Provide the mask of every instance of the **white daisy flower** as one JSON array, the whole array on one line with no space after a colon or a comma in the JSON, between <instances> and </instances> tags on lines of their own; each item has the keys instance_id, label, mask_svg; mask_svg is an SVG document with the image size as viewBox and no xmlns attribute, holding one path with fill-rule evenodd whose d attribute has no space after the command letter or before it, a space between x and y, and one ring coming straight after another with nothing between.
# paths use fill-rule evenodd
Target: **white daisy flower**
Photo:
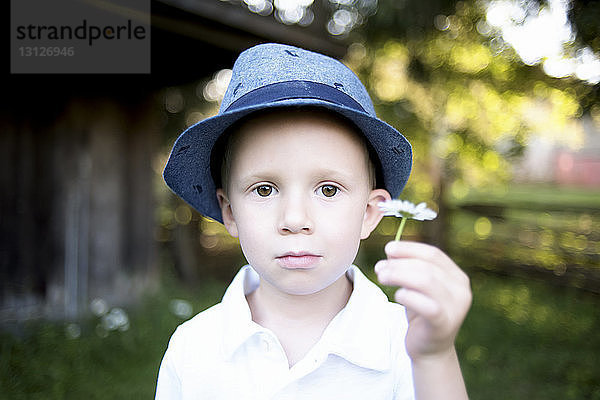
<instances>
[{"instance_id":1,"label":"white daisy flower","mask_svg":"<svg viewBox=\"0 0 600 400\"><path fill-rule=\"evenodd\" d=\"M380 209L384 216L394 216L402 218L406 218L420 220L431 220L437 217L437 213L436 212L426 207L426 203L423 202L415 206L414 204L409 201L396 199L378 203Z\"/></svg>"},{"instance_id":2,"label":"white daisy flower","mask_svg":"<svg viewBox=\"0 0 600 400\"><path fill-rule=\"evenodd\" d=\"M402 218L395 240L399 240L406 222L406 219L429 220L435 219L438 213L426 207L426 203L423 202L415 206L412 202L398 199L394 199L378 203L380 210L384 216L393 216Z\"/></svg>"}]
</instances>

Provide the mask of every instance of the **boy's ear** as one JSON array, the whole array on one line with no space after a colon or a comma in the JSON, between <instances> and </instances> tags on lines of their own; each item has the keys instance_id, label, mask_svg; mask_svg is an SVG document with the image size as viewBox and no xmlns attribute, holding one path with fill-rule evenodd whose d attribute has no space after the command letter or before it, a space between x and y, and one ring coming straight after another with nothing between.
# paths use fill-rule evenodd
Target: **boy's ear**
<instances>
[{"instance_id":1,"label":"boy's ear","mask_svg":"<svg viewBox=\"0 0 600 400\"><path fill-rule=\"evenodd\" d=\"M227 196L222 188L216 189L217 198L220 206L222 215L223 223L226 229L230 235L234 237L238 237L238 230L233 215L230 202Z\"/></svg>"},{"instance_id":2,"label":"boy's ear","mask_svg":"<svg viewBox=\"0 0 600 400\"><path fill-rule=\"evenodd\" d=\"M384 216L379 209L378 203L386 201L391 199L391 196L387 190L383 189L375 189L370 192L364 216L361 233L361 239L366 239L376 227L382 218Z\"/></svg>"}]
</instances>

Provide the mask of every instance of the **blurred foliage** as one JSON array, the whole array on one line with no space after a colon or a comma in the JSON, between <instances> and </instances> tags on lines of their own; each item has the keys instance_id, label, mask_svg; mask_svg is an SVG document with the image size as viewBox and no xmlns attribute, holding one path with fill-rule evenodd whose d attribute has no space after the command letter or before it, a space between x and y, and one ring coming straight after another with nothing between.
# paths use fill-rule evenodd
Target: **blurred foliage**
<instances>
[{"instance_id":1,"label":"blurred foliage","mask_svg":"<svg viewBox=\"0 0 600 400\"><path fill-rule=\"evenodd\" d=\"M521 276L560 286L577 288L600 294L600 233L595 227L600 226L600 191L588 191L569 189L558 190L552 186L531 185L511 187L503 190L472 191L460 200L450 199L444 215L439 216L449 221L444 234L447 252L458 265L465 269L477 269L500 275ZM368 240L363 241L356 264L370 269L378 259L364 258L361 254L385 256L382 251L386 242L392 240L398 225L397 218L384 218ZM410 220L402 237L406 240L425 241L424 228L430 222L418 223Z\"/></svg>"},{"instance_id":2,"label":"blurred foliage","mask_svg":"<svg viewBox=\"0 0 600 400\"><path fill-rule=\"evenodd\" d=\"M600 25L598 22L600 18L600 2L592 0L575 0L569 14L569 19L573 22L577 29L579 39L584 43L591 47L596 53L600 53Z\"/></svg>"},{"instance_id":3,"label":"blurred foliage","mask_svg":"<svg viewBox=\"0 0 600 400\"><path fill-rule=\"evenodd\" d=\"M456 9L465 6L483 8L487 4L498 0L469 0L465 1L447 0L432 0L425 2L417 0L379 0L377 13L369 17L368 23L363 26L355 32L354 39L358 41L363 40L370 43L384 40L390 37L410 39L426 36L429 31L434 30L435 17L452 15ZM586 45L590 47L598 54L600 53L600 25L598 21L600 17L600 2L593 0L570 0L568 7L568 17L577 35L576 41L581 45ZM535 8L542 9L549 6L549 0L521 0L513 2L526 6L536 6Z\"/></svg>"},{"instance_id":4,"label":"blurred foliage","mask_svg":"<svg viewBox=\"0 0 600 400\"><path fill-rule=\"evenodd\" d=\"M504 192L474 192L462 199L452 201L450 226L447 233L450 238L448 250L461 265L481 267L493 272L534 277L547 281L600 293L600 233L595 227L600 226L600 191L563 190L538 185L513 187Z\"/></svg>"},{"instance_id":5,"label":"blurred foliage","mask_svg":"<svg viewBox=\"0 0 600 400\"><path fill-rule=\"evenodd\" d=\"M485 18L476 2L457 2L452 12L431 17L428 30L421 26L418 35L391 35L376 25L370 29L380 33L368 32L369 42L351 45L345 62L357 72L373 96L380 117L399 129L413 145L415 166L405 194L410 198L439 201L441 183L456 187L452 192L460 194L462 188L479 188L501 185L510 180L513 160L520 155L532 134L541 135L561 145L576 149L583 145L583 130L579 118L588 110L597 106L595 88L574 79L556 79L546 76L540 68L522 65L513 49L497 44L497 38L482 34L481 21ZM378 14L372 18L393 19L387 14L394 14L398 18L401 13L385 13L385 7L392 6L382 1ZM442 10L450 5L438 3Z\"/></svg>"},{"instance_id":6,"label":"blurred foliage","mask_svg":"<svg viewBox=\"0 0 600 400\"><path fill-rule=\"evenodd\" d=\"M470 396L475 399L600 399L600 390L598 364L595 359L600 343L599 337L594 333L600 320L597 296L575 291L558 290L546 284L526 279L499 279L488 274L470 272L475 300L457 340L462 369Z\"/></svg>"},{"instance_id":7,"label":"blurred foliage","mask_svg":"<svg viewBox=\"0 0 600 400\"><path fill-rule=\"evenodd\" d=\"M361 38L368 43L373 43L383 41L391 37L402 38L409 40L425 36L429 30L435 29L433 23L436 15L450 15L455 8L457 0L430 0L426 2L417 0L378 0L378 8L377 13L369 17L368 23L356 30L355 39Z\"/></svg>"}]
</instances>

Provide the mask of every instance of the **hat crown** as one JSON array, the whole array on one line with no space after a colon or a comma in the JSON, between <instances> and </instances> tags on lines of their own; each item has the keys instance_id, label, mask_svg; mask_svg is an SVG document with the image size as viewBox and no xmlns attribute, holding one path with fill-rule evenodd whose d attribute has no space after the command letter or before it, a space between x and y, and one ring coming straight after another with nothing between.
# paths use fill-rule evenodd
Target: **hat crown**
<instances>
[{"instance_id":1,"label":"hat crown","mask_svg":"<svg viewBox=\"0 0 600 400\"><path fill-rule=\"evenodd\" d=\"M284 82L313 82L319 84L323 84L340 91L352 98L371 116L376 116L372 102L364 86L355 74L346 66L339 61L324 55L288 45L271 43L257 45L246 50L240 54L233 67L231 79L220 107L219 114L223 113L237 100L243 96L258 89L272 84Z\"/></svg>"}]
</instances>

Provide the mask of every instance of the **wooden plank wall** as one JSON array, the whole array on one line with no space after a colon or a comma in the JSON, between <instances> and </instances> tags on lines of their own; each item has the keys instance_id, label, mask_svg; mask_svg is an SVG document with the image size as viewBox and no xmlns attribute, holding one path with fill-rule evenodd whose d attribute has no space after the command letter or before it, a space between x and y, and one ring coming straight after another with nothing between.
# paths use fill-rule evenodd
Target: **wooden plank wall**
<instances>
[{"instance_id":1,"label":"wooden plank wall","mask_svg":"<svg viewBox=\"0 0 600 400\"><path fill-rule=\"evenodd\" d=\"M3 116L0 123L0 176L3 188L0 198L0 323L39 317L72 319L85 312L91 299L101 297L111 305L132 302L138 294L156 282L153 201L151 160L160 141L153 105L120 105L112 100L93 100L71 99L54 120Z\"/></svg>"}]
</instances>

